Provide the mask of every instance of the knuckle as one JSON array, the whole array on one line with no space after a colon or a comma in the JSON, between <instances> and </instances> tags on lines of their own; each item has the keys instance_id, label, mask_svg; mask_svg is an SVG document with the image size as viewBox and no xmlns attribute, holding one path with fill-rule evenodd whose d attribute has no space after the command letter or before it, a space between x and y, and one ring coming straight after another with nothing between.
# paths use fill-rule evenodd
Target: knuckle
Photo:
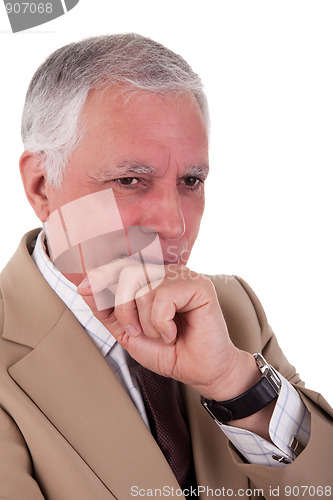
<instances>
[{"instance_id":1,"label":"knuckle","mask_svg":"<svg viewBox=\"0 0 333 500\"><path fill-rule=\"evenodd\" d=\"M87 277L91 286L93 287L97 287L102 285L103 283L104 285L105 278L102 272L99 268L98 268L91 270L87 275Z\"/></svg>"},{"instance_id":2,"label":"knuckle","mask_svg":"<svg viewBox=\"0 0 333 500\"><path fill-rule=\"evenodd\" d=\"M165 326L165 320L162 319L164 318L159 317L156 317L152 318L152 324L155 330L158 331L163 331L163 327Z\"/></svg>"},{"instance_id":3,"label":"knuckle","mask_svg":"<svg viewBox=\"0 0 333 500\"><path fill-rule=\"evenodd\" d=\"M127 280L129 279L132 274L132 277L134 272L133 268L130 267L125 265L121 270L119 274L119 278L118 281Z\"/></svg>"},{"instance_id":4,"label":"knuckle","mask_svg":"<svg viewBox=\"0 0 333 500\"><path fill-rule=\"evenodd\" d=\"M159 334L157 329L152 326L148 327L146 327L144 328L144 332L145 336L149 338L154 339L160 338L160 334Z\"/></svg>"},{"instance_id":5,"label":"knuckle","mask_svg":"<svg viewBox=\"0 0 333 500\"><path fill-rule=\"evenodd\" d=\"M151 302L151 296L152 298L151 290L149 286L150 285L146 285L136 291L135 296L135 300L140 306L145 307Z\"/></svg>"},{"instance_id":6,"label":"knuckle","mask_svg":"<svg viewBox=\"0 0 333 500\"><path fill-rule=\"evenodd\" d=\"M160 285L156 290L155 295L155 301L158 302L162 302L170 299L169 298L170 293L168 288L169 287Z\"/></svg>"}]
</instances>

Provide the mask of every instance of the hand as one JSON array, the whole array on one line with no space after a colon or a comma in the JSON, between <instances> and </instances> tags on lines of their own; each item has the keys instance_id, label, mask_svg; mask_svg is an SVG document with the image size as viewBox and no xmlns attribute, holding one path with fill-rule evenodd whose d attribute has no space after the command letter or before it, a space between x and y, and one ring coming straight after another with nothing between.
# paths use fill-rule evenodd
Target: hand
<instances>
[{"instance_id":1,"label":"hand","mask_svg":"<svg viewBox=\"0 0 333 500\"><path fill-rule=\"evenodd\" d=\"M151 370L164 376L173 378L191 386L201 394L210 399L223 400L240 395L240 374L250 366L255 366L252 356L236 348L230 340L226 324L212 282L206 277L195 273L181 265L160 266L146 263L146 275L140 263L132 262L128 266L120 268L116 262L90 272L87 279L79 285L78 290L95 315L134 359ZM116 291L115 307L101 311L97 310L94 295L107 286ZM145 277L148 274L151 282L148 286ZM255 377L259 373L255 368ZM254 384L250 383L244 390Z\"/></svg>"}]
</instances>

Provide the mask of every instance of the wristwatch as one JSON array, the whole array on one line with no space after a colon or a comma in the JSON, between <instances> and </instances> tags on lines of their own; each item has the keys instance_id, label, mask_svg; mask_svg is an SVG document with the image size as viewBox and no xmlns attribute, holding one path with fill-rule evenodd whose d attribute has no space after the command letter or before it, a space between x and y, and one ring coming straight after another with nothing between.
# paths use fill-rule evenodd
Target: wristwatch
<instances>
[{"instance_id":1,"label":"wristwatch","mask_svg":"<svg viewBox=\"0 0 333 500\"><path fill-rule=\"evenodd\" d=\"M222 424L247 417L257 412L266 406L271 402L278 397L281 389L281 381L279 376L275 369L267 363L264 357L260 354L256 352L253 356L259 369L262 374L261 380L248 390L242 394L232 399L226 401L220 402L213 400L209 400L201 396L201 403L218 424Z\"/></svg>"}]
</instances>

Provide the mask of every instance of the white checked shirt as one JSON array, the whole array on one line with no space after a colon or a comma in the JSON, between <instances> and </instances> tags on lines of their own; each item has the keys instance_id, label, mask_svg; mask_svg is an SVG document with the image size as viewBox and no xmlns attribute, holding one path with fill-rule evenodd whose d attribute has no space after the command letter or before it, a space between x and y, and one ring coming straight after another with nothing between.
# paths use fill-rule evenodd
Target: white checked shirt
<instances>
[{"instance_id":1,"label":"white checked shirt","mask_svg":"<svg viewBox=\"0 0 333 500\"><path fill-rule=\"evenodd\" d=\"M310 415L296 390L280 375L282 382L281 389L270 424L269 431L271 439L274 444L249 431L229 425L220 425L221 429L249 463L272 466L285 466L297 457L290 447L290 443L294 435L304 447L308 442L310 435ZM44 232L42 231L38 236L32 258L45 279L60 298L71 311L90 336L101 353L129 395L147 426L149 425L140 389L140 384L137 363L133 361L126 351L117 343L110 333L97 319L78 293L76 286L64 277L55 267L46 254L44 243Z\"/></svg>"}]
</instances>

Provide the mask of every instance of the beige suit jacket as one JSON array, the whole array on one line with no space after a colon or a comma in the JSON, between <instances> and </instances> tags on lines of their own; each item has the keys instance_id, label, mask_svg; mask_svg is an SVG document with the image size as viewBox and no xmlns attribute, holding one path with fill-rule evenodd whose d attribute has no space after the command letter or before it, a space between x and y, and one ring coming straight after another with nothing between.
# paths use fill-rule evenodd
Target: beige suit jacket
<instances>
[{"instance_id":1,"label":"beige suit jacket","mask_svg":"<svg viewBox=\"0 0 333 500\"><path fill-rule=\"evenodd\" d=\"M24 237L18 250L1 275L0 328L0 498L16 500L108 500L115 498L122 500L151 497L152 490L160 488L170 497L179 487L166 461L130 399L89 337L72 314L49 286L36 267L28 252L37 233L33 231ZM321 395L305 389L296 372L283 355L268 324L262 307L251 289L242 280L235 278L224 279L220 277L213 280L233 342L240 348L252 353L261 351L270 363L297 387L311 414L312 428L310 443L294 463L283 468L277 468L247 464L229 443L223 433L201 406L198 394L184 386L184 395L188 411L198 485L236 493L251 488L263 489L265 498L271 498L273 489L279 488L279 498L285 498L284 486L298 485L325 486L332 485L333 441L331 410ZM212 493L206 491L200 498L212 498ZM314 498L311 494L301 498Z\"/></svg>"}]
</instances>

